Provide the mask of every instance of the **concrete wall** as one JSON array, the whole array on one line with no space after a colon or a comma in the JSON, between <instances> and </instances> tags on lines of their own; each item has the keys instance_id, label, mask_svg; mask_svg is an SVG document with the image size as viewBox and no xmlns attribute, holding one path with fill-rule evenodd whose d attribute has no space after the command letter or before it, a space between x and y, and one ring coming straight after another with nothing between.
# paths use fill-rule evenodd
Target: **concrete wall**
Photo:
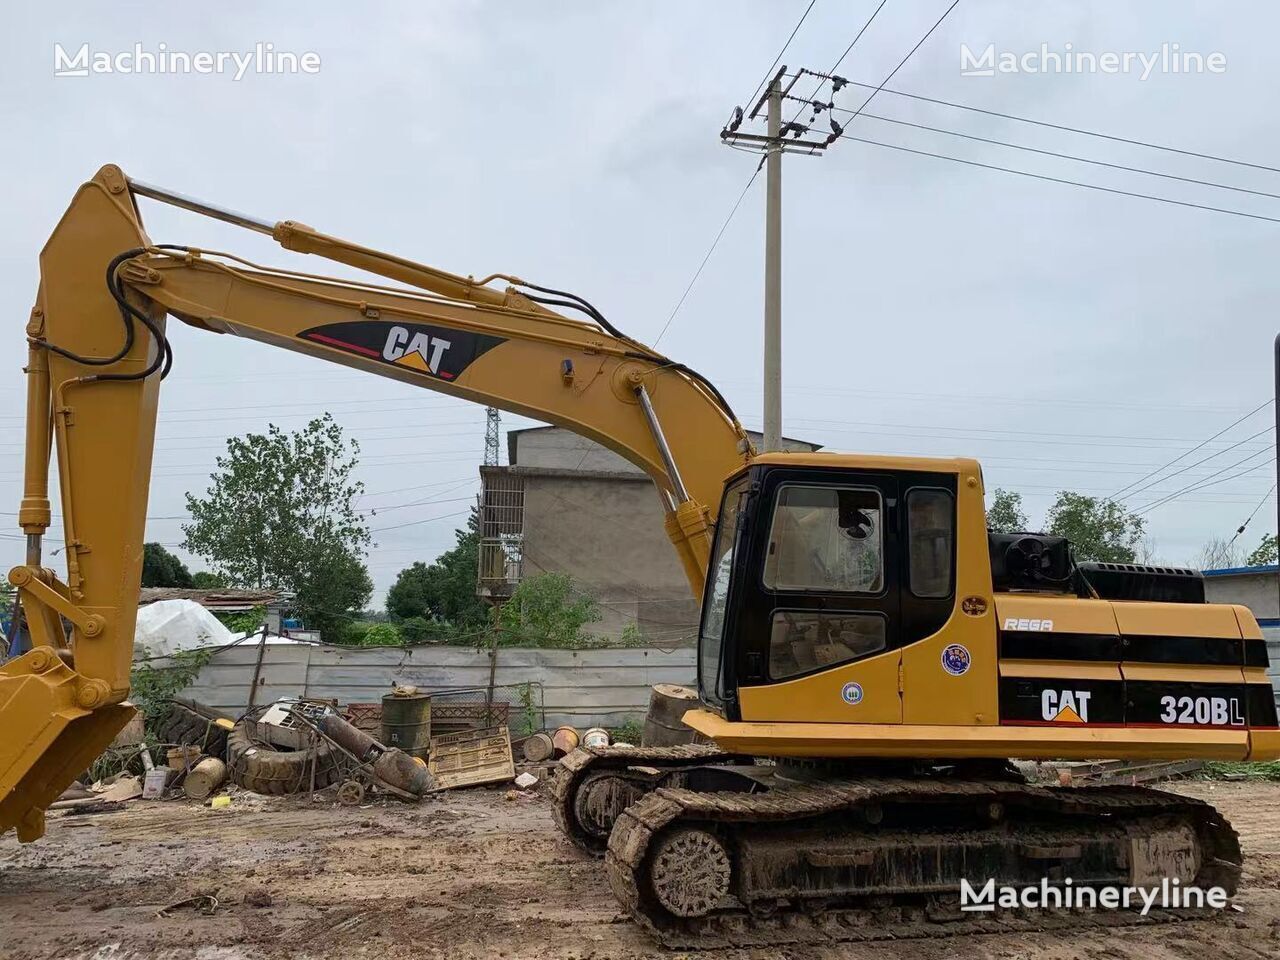
<instances>
[{"instance_id":1,"label":"concrete wall","mask_svg":"<svg viewBox=\"0 0 1280 960\"><path fill-rule=\"evenodd\" d=\"M693 644L698 620L698 605L663 526L664 514L654 486L644 474L593 474L562 471L529 471L516 467L524 477L523 577L549 572L566 574L597 600L604 616L587 629L602 636L619 637L627 626L634 623L647 643L660 646Z\"/></svg>"},{"instance_id":2,"label":"concrete wall","mask_svg":"<svg viewBox=\"0 0 1280 960\"><path fill-rule=\"evenodd\" d=\"M550 427L508 432L508 455L510 464L533 468L563 469L568 470L625 472L643 476L643 471L621 456L593 441L562 428Z\"/></svg>"},{"instance_id":3,"label":"concrete wall","mask_svg":"<svg viewBox=\"0 0 1280 960\"><path fill-rule=\"evenodd\" d=\"M626 627L634 625L648 644L666 646L693 643L697 631L699 598L695 598L664 529L664 512L652 481L638 468L599 444L561 428L545 426L508 433L509 470L523 477L523 578L549 572L566 574L598 599L604 616L589 629L602 636L620 637ZM813 450L818 445L786 438L783 445L788 450ZM757 445L761 436L749 433Z\"/></svg>"},{"instance_id":4,"label":"concrete wall","mask_svg":"<svg viewBox=\"0 0 1280 960\"><path fill-rule=\"evenodd\" d=\"M1207 572L1205 576L1206 599L1210 602L1240 604L1248 606L1258 620L1274 620L1280 617L1280 586L1277 582L1277 573L1274 567L1266 567L1254 572L1244 568L1237 572L1223 573Z\"/></svg>"},{"instance_id":5,"label":"concrete wall","mask_svg":"<svg viewBox=\"0 0 1280 960\"><path fill-rule=\"evenodd\" d=\"M499 649L495 683L500 686L530 682L540 684L547 723L551 728L567 722L581 728L643 719L652 685L662 683L694 684L695 659L693 650L620 649L581 651ZM428 691L487 686L490 666L487 653L459 647L354 648L300 644L271 644L265 648L255 703L260 705L285 696L337 699L341 704L378 702L394 683L415 685ZM183 694L236 716L246 711L259 649L244 645L221 650L201 671L194 683Z\"/></svg>"},{"instance_id":6,"label":"concrete wall","mask_svg":"<svg viewBox=\"0 0 1280 960\"><path fill-rule=\"evenodd\" d=\"M642 473L640 469L610 450L591 440L560 427L539 427L508 432L508 459L510 464L526 467L594 471L614 471ZM782 438L782 449L789 451L811 451L819 449L822 445L790 438ZM754 431L747 431L748 436L759 449L763 435Z\"/></svg>"}]
</instances>

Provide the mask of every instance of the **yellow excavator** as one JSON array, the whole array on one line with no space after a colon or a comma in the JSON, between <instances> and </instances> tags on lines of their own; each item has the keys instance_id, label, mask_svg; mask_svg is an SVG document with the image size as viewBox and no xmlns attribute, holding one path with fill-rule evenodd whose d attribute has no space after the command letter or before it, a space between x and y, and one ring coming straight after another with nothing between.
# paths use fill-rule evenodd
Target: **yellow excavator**
<instances>
[{"instance_id":1,"label":"yellow excavator","mask_svg":"<svg viewBox=\"0 0 1280 960\"><path fill-rule=\"evenodd\" d=\"M1149 885L1165 879L1234 892L1242 865L1236 832L1209 804L1141 787L1042 787L1017 776L1010 759L1169 758L1260 760L1280 758L1280 739L1263 635L1246 607L1206 604L1199 574L1175 568L1074 562L1068 543L1050 536L988 534L981 467L973 460L821 453L757 453L723 396L702 375L623 334L581 296L506 276L462 277L332 237L296 221L267 222L132 179L110 164L81 186L40 255L40 288L28 324L25 488L17 521L26 537L26 562L9 572L34 648L0 667L0 827L29 842L44 833L44 809L105 748L134 712L127 700L159 386L173 363L166 316L208 332L238 335L566 427L621 454L652 477L666 510L665 527L702 606L697 665L699 705L683 718L704 742L684 746L583 749L567 757L554 785L554 816L578 846L604 856L610 882L625 910L668 946L744 946L908 935L914 928L958 932L991 919L955 908L962 883L1025 886L1052 878L1084 885ZM270 235L284 248L357 268L388 282L356 282L256 265L232 254L150 241L139 217L143 197ZM45 566L51 456L57 461L66 577Z\"/></svg>"}]
</instances>

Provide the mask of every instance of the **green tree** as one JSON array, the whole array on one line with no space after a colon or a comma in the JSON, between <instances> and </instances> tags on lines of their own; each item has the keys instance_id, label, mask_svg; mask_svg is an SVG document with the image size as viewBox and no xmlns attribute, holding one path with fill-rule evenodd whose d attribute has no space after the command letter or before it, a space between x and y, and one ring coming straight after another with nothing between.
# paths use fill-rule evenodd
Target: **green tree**
<instances>
[{"instance_id":1,"label":"green tree","mask_svg":"<svg viewBox=\"0 0 1280 960\"><path fill-rule=\"evenodd\" d=\"M1028 519L1022 508L1022 499L1021 494L999 488L995 488L986 515L987 526L990 531L998 533L1009 533L1025 531L1028 526Z\"/></svg>"},{"instance_id":2,"label":"green tree","mask_svg":"<svg viewBox=\"0 0 1280 960\"><path fill-rule=\"evenodd\" d=\"M195 585L192 575L180 559L158 542L144 543L143 563L141 585L147 587L191 588Z\"/></svg>"},{"instance_id":3,"label":"green tree","mask_svg":"<svg viewBox=\"0 0 1280 960\"><path fill-rule=\"evenodd\" d=\"M366 604L373 588L362 558L372 539L365 519L354 507L354 499L363 492L363 485L352 478L358 462L359 444L345 437L341 428L328 413L289 434L270 424L267 433L230 438L204 495L187 494L187 507L193 521L183 525L184 548L210 561L214 573L230 586L288 590L294 592L296 610L310 626L331 630Z\"/></svg>"},{"instance_id":4,"label":"green tree","mask_svg":"<svg viewBox=\"0 0 1280 960\"><path fill-rule=\"evenodd\" d=\"M1046 516L1049 533L1071 540L1077 560L1126 563L1136 562L1139 547L1143 543L1144 523L1142 518L1128 511L1116 502L1069 491L1061 491Z\"/></svg>"},{"instance_id":5,"label":"green tree","mask_svg":"<svg viewBox=\"0 0 1280 960\"><path fill-rule=\"evenodd\" d=\"M479 544L478 520L473 510L466 529L455 530L456 544L430 564L416 562L400 571L388 592L386 605L388 613L394 620L405 621L418 618L446 625L455 633L473 633L483 628L488 621L488 608L476 594Z\"/></svg>"},{"instance_id":6,"label":"green tree","mask_svg":"<svg viewBox=\"0 0 1280 960\"><path fill-rule=\"evenodd\" d=\"M598 640L582 628L600 618L600 607L593 598L576 590L570 577L557 573L546 573L522 580L497 615L500 645L571 648L596 645Z\"/></svg>"},{"instance_id":7,"label":"green tree","mask_svg":"<svg viewBox=\"0 0 1280 960\"><path fill-rule=\"evenodd\" d=\"M1280 552L1278 548L1276 535L1265 534L1259 545L1248 557L1245 563L1249 566L1259 566L1275 564L1280 560Z\"/></svg>"},{"instance_id":8,"label":"green tree","mask_svg":"<svg viewBox=\"0 0 1280 960\"><path fill-rule=\"evenodd\" d=\"M203 570L192 573L192 584L194 588L205 590L225 589L228 585L225 578L210 571Z\"/></svg>"}]
</instances>

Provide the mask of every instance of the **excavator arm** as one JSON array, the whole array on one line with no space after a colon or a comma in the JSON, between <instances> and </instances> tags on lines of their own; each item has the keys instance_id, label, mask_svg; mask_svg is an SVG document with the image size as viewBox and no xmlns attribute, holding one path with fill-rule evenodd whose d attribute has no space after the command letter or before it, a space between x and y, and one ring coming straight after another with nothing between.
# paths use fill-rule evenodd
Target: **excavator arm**
<instances>
[{"instance_id":1,"label":"excavator arm","mask_svg":"<svg viewBox=\"0 0 1280 960\"><path fill-rule=\"evenodd\" d=\"M584 299L500 274L475 281L329 236L294 221L269 223L134 181L109 164L81 187L41 253L39 294L28 324L26 462L19 524L26 537L26 560L10 572L34 648L0 667L0 831L15 828L24 842L43 835L43 810L107 746L133 713L127 699L160 382L173 361L164 326L169 315L203 330L238 335L566 427L617 452L652 476L666 510L666 527L696 596L707 570L711 530L724 479L754 455L745 433L720 394L702 376L622 334ZM143 230L137 198L151 198L267 234L289 250L321 257L380 276L395 284L364 283L258 266L233 255L151 242ZM58 465L66 577L43 565L43 541L51 521L49 479L52 456ZM577 311L581 320L552 310L552 306Z\"/></svg>"}]
</instances>

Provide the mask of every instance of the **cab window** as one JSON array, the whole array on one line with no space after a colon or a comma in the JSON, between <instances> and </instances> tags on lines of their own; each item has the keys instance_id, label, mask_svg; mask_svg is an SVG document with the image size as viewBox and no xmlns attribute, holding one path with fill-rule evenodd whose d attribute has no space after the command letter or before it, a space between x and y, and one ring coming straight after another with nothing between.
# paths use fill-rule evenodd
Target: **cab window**
<instances>
[{"instance_id":1,"label":"cab window","mask_svg":"<svg viewBox=\"0 0 1280 960\"><path fill-rule=\"evenodd\" d=\"M779 488L772 521L763 578L765 588L777 591L804 591L879 594L884 588L882 514L881 495L876 489L787 484Z\"/></svg>"},{"instance_id":2,"label":"cab window","mask_svg":"<svg viewBox=\"0 0 1280 960\"><path fill-rule=\"evenodd\" d=\"M856 613L801 610L778 610L773 615L769 653L769 674L771 679L780 680L809 673L870 655L886 648L886 618L880 613Z\"/></svg>"},{"instance_id":3,"label":"cab window","mask_svg":"<svg viewBox=\"0 0 1280 960\"><path fill-rule=\"evenodd\" d=\"M747 481L746 477L726 490L716 530L710 562L709 577L699 638L699 678L702 691L719 696L719 671L730 579L732 573L741 505L747 489Z\"/></svg>"},{"instance_id":4,"label":"cab window","mask_svg":"<svg viewBox=\"0 0 1280 960\"><path fill-rule=\"evenodd\" d=\"M952 495L948 491L933 489L916 489L909 492L907 497L909 569L911 593L922 598L947 598L953 590L954 512Z\"/></svg>"}]
</instances>

